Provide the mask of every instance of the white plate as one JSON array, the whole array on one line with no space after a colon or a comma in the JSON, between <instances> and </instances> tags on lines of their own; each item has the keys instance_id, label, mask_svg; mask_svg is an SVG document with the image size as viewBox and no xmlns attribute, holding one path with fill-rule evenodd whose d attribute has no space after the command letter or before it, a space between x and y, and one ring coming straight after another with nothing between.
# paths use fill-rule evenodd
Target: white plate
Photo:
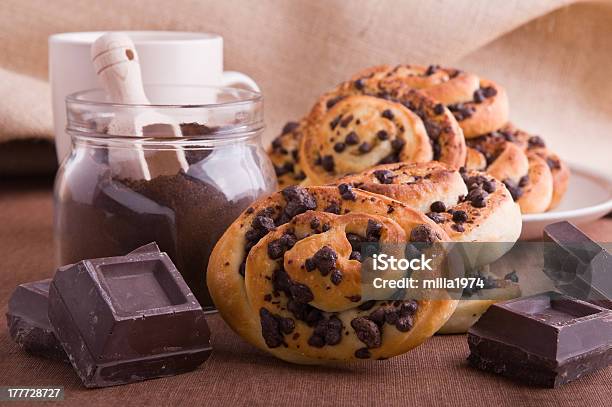
<instances>
[{"instance_id":1,"label":"white plate","mask_svg":"<svg viewBox=\"0 0 612 407\"><path fill-rule=\"evenodd\" d=\"M601 218L612 211L612 174L604 174L572 164L570 165L571 173L567 192L558 206L553 210L545 213L527 214L522 216L523 221L520 239L538 239L542 237L543 228L549 224L564 220L568 220L577 225L585 224Z\"/></svg>"}]
</instances>

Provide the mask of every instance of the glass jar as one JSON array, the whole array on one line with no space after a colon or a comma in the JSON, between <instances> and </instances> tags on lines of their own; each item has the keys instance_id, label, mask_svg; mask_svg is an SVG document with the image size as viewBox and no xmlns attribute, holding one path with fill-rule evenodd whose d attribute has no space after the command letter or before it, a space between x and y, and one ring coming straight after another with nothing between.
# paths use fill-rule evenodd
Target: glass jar
<instances>
[{"instance_id":1,"label":"glass jar","mask_svg":"<svg viewBox=\"0 0 612 407\"><path fill-rule=\"evenodd\" d=\"M156 241L161 250L167 252L204 308L212 308L213 304L207 291L205 274L209 256L215 244L227 228L251 202L276 190L276 179L272 165L261 144L263 125L263 102L260 94L240 89L190 86L146 86L145 90L152 105L125 105L106 102L105 92L98 90L80 92L67 97L67 130L72 140L72 150L57 174L55 185L55 240L58 265L70 264L83 259L123 255L144 244Z\"/></svg>"}]
</instances>

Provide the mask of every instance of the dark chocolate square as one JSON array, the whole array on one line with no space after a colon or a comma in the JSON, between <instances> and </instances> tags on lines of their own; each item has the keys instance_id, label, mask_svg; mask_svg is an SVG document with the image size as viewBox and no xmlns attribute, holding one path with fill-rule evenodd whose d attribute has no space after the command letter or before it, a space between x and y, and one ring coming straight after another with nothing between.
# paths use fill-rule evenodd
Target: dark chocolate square
<instances>
[{"instance_id":1,"label":"dark chocolate square","mask_svg":"<svg viewBox=\"0 0 612 407\"><path fill-rule=\"evenodd\" d=\"M128 256L86 260L59 269L51 284L49 300L49 318L61 343L86 387L102 387L175 374L193 370L207 358L210 352L209 332L201 307L167 255L163 253L151 252Z\"/></svg>"},{"instance_id":2,"label":"dark chocolate square","mask_svg":"<svg viewBox=\"0 0 612 407\"><path fill-rule=\"evenodd\" d=\"M568 296L553 292L545 293L494 304L489 309L468 332L468 341L471 353L468 359L473 366L509 377L519 379L531 384L547 387L556 387L573 380L612 363L612 311Z\"/></svg>"}]
</instances>

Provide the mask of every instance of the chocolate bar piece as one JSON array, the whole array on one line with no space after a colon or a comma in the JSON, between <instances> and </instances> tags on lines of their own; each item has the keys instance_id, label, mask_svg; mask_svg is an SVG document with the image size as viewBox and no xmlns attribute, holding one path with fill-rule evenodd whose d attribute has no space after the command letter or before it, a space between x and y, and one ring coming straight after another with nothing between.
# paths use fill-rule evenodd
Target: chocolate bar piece
<instances>
[{"instance_id":1,"label":"chocolate bar piece","mask_svg":"<svg viewBox=\"0 0 612 407\"><path fill-rule=\"evenodd\" d=\"M9 301L6 317L9 333L13 341L30 354L68 362L68 358L61 345L55 336L47 315L50 278L39 281L21 284L14 291Z\"/></svg>"},{"instance_id":2,"label":"chocolate bar piece","mask_svg":"<svg viewBox=\"0 0 612 407\"><path fill-rule=\"evenodd\" d=\"M591 239L571 223L564 221L549 225L544 228L544 240L551 243L544 243L544 271L555 283L556 288L565 294L612 309L612 255L603 247Z\"/></svg>"},{"instance_id":3,"label":"chocolate bar piece","mask_svg":"<svg viewBox=\"0 0 612 407\"><path fill-rule=\"evenodd\" d=\"M612 362L612 311L553 291L536 295L494 304L488 310L468 332L468 342L471 353L468 358L469 363L474 367L524 381L530 384L545 387L557 387L598 369L609 366Z\"/></svg>"},{"instance_id":4,"label":"chocolate bar piece","mask_svg":"<svg viewBox=\"0 0 612 407\"><path fill-rule=\"evenodd\" d=\"M209 341L210 333L201 307L181 276L165 253L153 251L124 256L87 260L58 269L50 287L49 300L49 318L57 336L85 387L104 387L177 374L193 370L206 360L211 352Z\"/></svg>"}]
</instances>

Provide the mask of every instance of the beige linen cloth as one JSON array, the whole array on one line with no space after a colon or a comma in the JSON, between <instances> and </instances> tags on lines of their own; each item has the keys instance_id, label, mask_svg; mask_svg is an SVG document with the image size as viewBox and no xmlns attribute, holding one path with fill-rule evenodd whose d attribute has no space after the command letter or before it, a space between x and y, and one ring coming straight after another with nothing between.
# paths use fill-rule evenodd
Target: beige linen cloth
<instances>
[{"instance_id":1,"label":"beige linen cloth","mask_svg":"<svg viewBox=\"0 0 612 407\"><path fill-rule=\"evenodd\" d=\"M224 36L226 69L239 70L250 75L260 84L266 99L267 128L264 142L269 142L285 121L298 118L308 111L318 95L361 68L382 63L435 63L459 67L498 81L506 87L510 96L511 118L518 125L545 138L550 146L568 161L612 173L612 5L611 1L579 2L567 0L343 0L104 0L1 0L0 14L0 140L52 139L49 90L47 82L47 36L56 32L98 30L182 30L215 32ZM34 160L27 154L17 163L26 170Z\"/></svg>"}]
</instances>

